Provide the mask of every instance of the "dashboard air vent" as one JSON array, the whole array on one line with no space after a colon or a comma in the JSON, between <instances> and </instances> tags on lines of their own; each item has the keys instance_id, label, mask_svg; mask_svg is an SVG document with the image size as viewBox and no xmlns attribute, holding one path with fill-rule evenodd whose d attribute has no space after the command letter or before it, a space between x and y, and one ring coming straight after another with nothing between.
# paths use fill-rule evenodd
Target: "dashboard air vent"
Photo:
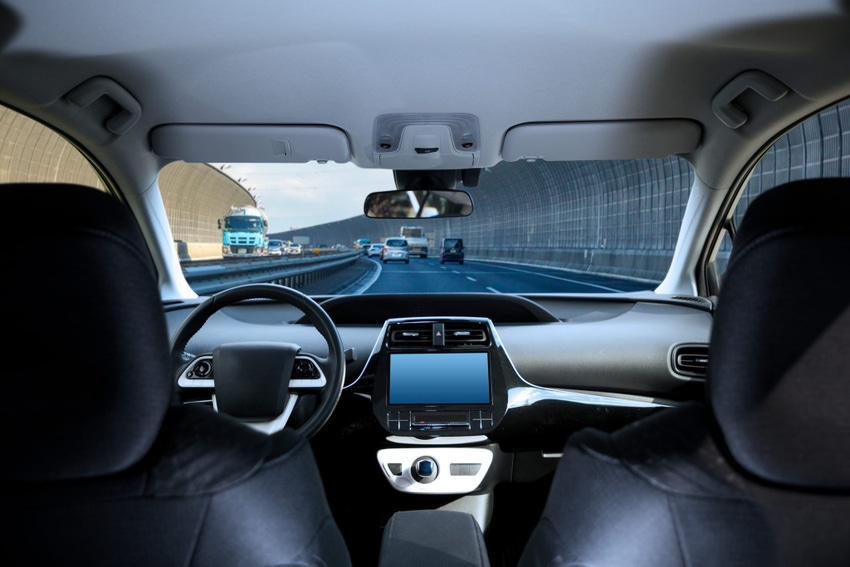
<instances>
[{"instance_id":1,"label":"dashboard air vent","mask_svg":"<svg viewBox=\"0 0 850 567\"><path fill-rule=\"evenodd\" d=\"M483 348L490 346L491 340L489 326L476 321L459 320L445 321L436 320L434 321L393 324L388 331L388 347L393 348L447 348L452 349L472 347Z\"/></svg>"},{"instance_id":2,"label":"dashboard air vent","mask_svg":"<svg viewBox=\"0 0 850 567\"><path fill-rule=\"evenodd\" d=\"M430 324L429 325L417 326L410 325L398 326L391 329L389 341L391 347L413 347L422 346L426 347L432 345L432 328Z\"/></svg>"},{"instance_id":3,"label":"dashboard air vent","mask_svg":"<svg viewBox=\"0 0 850 567\"><path fill-rule=\"evenodd\" d=\"M675 346L672 352L672 364L674 372L683 376L702 378L706 376L709 359L709 347L705 344L684 344Z\"/></svg>"},{"instance_id":4,"label":"dashboard air vent","mask_svg":"<svg viewBox=\"0 0 850 567\"><path fill-rule=\"evenodd\" d=\"M485 346L489 343L487 333L484 328L472 327L465 327L451 328L447 326L445 333L445 344L448 346Z\"/></svg>"}]
</instances>

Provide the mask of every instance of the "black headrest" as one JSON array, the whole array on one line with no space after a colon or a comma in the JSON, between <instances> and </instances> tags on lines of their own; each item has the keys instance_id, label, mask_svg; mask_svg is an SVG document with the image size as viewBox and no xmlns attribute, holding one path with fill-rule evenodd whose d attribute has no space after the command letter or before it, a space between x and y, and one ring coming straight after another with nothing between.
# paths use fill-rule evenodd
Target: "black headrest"
<instances>
[{"instance_id":1,"label":"black headrest","mask_svg":"<svg viewBox=\"0 0 850 567\"><path fill-rule=\"evenodd\" d=\"M796 181L767 191L752 202L741 224L723 281L712 335L708 385L710 404L734 459L749 472L768 481L798 487L822 489L850 489L850 369L846 357L850 351L850 178Z\"/></svg>"},{"instance_id":2,"label":"black headrest","mask_svg":"<svg viewBox=\"0 0 850 567\"><path fill-rule=\"evenodd\" d=\"M109 194L87 187L57 184L12 184L0 186L6 209L2 223L4 238L2 320L4 326L0 425L3 429L1 479L5 480L59 480L92 477L120 471L139 461L151 449L170 401L173 385L168 356L168 337L154 268L139 228L128 209Z\"/></svg>"}]
</instances>

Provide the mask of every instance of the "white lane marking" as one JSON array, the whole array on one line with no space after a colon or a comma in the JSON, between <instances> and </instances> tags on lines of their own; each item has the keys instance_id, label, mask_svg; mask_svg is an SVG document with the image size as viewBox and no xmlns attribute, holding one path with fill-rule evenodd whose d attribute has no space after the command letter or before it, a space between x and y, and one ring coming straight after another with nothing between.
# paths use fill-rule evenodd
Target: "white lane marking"
<instances>
[{"instance_id":1,"label":"white lane marking","mask_svg":"<svg viewBox=\"0 0 850 567\"><path fill-rule=\"evenodd\" d=\"M467 279L474 282L477 281L477 280L471 277L467 276L466 279Z\"/></svg>"},{"instance_id":2,"label":"white lane marking","mask_svg":"<svg viewBox=\"0 0 850 567\"><path fill-rule=\"evenodd\" d=\"M499 266L500 268L518 272L563 281L571 283L600 289L612 292L621 292L622 290L617 289L604 286L561 277L514 268L510 268L502 266Z\"/></svg>"},{"instance_id":3,"label":"white lane marking","mask_svg":"<svg viewBox=\"0 0 850 567\"><path fill-rule=\"evenodd\" d=\"M458 274L460 274L460 272L455 270L453 270L453 273Z\"/></svg>"},{"instance_id":4,"label":"white lane marking","mask_svg":"<svg viewBox=\"0 0 850 567\"><path fill-rule=\"evenodd\" d=\"M487 287L484 289L486 289L493 293L497 294L501 294L501 292L491 287Z\"/></svg>"},{"instance_id":5,"label":"white lane marking","mask_svg":"<svg viewBox=\"0 0 850 567\"><path fill-rule=\"evenodd\" d=\"M380 276L382 272L382 264L378 261L371 258L367 258L371 261L377 265L377 269L372 272L372 274L366 282L364 282L354 290L349 292L349 294L354 295L359 295L365 292L377 281Z\"/></svg>"}]
</instances>

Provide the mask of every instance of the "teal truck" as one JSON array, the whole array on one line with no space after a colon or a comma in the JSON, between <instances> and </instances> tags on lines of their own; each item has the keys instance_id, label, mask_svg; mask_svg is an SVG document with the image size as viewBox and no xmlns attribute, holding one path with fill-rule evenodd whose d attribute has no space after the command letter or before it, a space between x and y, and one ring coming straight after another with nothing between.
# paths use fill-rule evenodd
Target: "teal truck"
<instances>
[{"instance_id":1,"label":"teal truck","mask_svg":"<svg viewBox=\"0 0 850 567\"><path fill-rule=\"evenodd\" d=\"M231 212L218 222L222 232L222 257L227 258L250 257L265 256L268 252L268 219L264 209L250 206L231 207Z\"/></svg>"},{"instance_id":2,"label":"teal truck","mask_svg":"<svg viewBox=\"0 0 850 567\"><path fill-rule=\"evenodd\" d=\"M359 251L364 254L372 242L370 238L361 238L354 241L354 249Z\"/></svg>"}]
</instances>

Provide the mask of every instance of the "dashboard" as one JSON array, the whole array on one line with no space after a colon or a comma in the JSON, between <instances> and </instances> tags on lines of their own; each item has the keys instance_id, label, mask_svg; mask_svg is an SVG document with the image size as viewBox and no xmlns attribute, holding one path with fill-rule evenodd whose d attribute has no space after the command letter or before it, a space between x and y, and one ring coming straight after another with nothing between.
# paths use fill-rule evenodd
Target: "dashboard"
<instances>
[{"instance_id":1,"label":"dashboard","mask_svg":"<svg viewBox=\"0 0 850 567\"><path fill-rule=\"evenodd\" d=\"M530 296L459 294L368 296L342 296L317 299L337 326L347 355L346 383L340 403L357 406L358 421L374 428L372 448L382 474L396 491L414 494L474 494L490 491L496 484L519 477L532 478L552 471L567 435L585 426L612 430L653 412L701 397L713 306L705 298L665 297L637 292L630 294L587 296ZM301 362L328 354L326 342L294 306L262 300L254 300L226 307L213 315L187 345L187 352L210 353L220 344L236 341L279 341L299 345ZM190 302L166 306L166 315L172 334L195 305Z\"/></svg>"}]
</instances>

